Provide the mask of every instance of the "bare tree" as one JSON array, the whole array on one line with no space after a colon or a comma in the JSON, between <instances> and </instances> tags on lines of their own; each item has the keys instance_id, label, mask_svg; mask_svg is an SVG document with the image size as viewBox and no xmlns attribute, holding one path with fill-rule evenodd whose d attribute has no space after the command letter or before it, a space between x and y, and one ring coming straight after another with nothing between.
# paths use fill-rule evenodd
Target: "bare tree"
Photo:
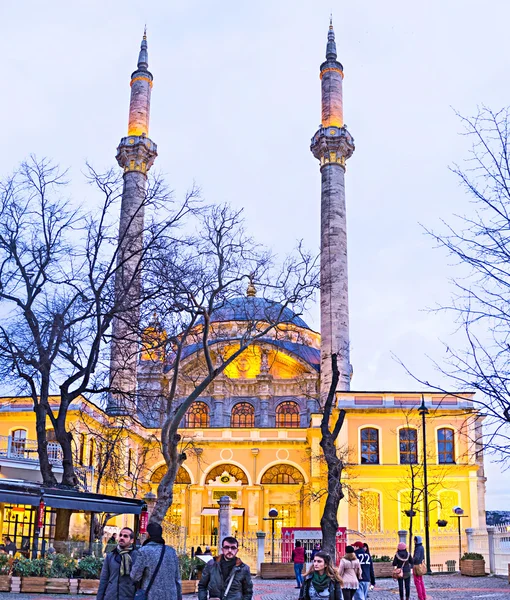
<instances>
[{"instance_id":1,"label":"bare tree","mask_svg":"<svg viewBox=\"0 0 510 600\"><path fill-rule=\"evenodd\" d=\"M87 212L75 207L64 196L67 186L66 175L48 161L31 158L0 185L0 304L6 315L0 328L0 372L16 391L29 394L34 404L40 467L44 485L57 485L47 451L46 424L48 418L63 452L63 485L75 487L78 483L73 464L72 436L67 426L68 409L72 402L84 393L115 393L100 379L101 372L107 372L105 347L110 343L109 332L113 320L137 308L130 305L130 285L123 286L123 294L115 293L115 276L129 256L118 257L118 231L116 219L122 188L120 177L111 170L101 175L88 167L87 181L101 194L97 207ZM168 204L170 196L161 180L155 180L148 187L141 210L147 208L163 211L164 218L157 222L149 220L145 230L143 249L137 253L136 271L140 273L164 239L188 212L193 193L180 205L164 212L161 204ZM54 392L60 397L57 408L50 406L49 397ZM142 297L136 300L141 303L148 298Z\"/></svg>"},{"instance_id":2,"label":"bare tree","mask_svg":"<svg viewBox=\"0 0 510 600\"><path fill-rule=\"evenodd\" d=\"M471 198L474 209L470 215L457 216L455 223L446 225L445 233L430 232L440 247L445 248L456 260L460 275L453 280L454 292L451 304L441 309L454 312L466 342L465 347L459 350L452 347L455 342L446 343L447 367L438 365L438 369L455 385L458 397L465 398L463 391L477 392L474 402L486 420L485 446L503 461L510 459L510 344L510 181L509 108L495 112L483 106L475 117L467 118L459 115L465 129L465 134L472 144L465 170L456 164L452 169ZM442 387L425 382L436 390Z\"/></svg>"},{"instance_id":3,"label":"bare tree","mask_svg":"<svg viewBox=\"0 0 510 600\"><path fill-rule=\"evenodd\" d=\"M321 439L320 443L327 465L327 495L320 523L322 532L322 548L332 556L336 555L336 536L338 528L338 509L340 502L345 497L342 480L342 474L345 464L337 446L337 441L345 419L346 412L342 408L335 416L333 411L336 406L336 391L339 379L339 372L336 354L332 354L332 381L323 409L321 424Z\"/></svg>"},{"instance_id":4,"label":"bare tree","mask_svg":"<svg viewBox=\"0 0 510 600\"><path fill-rule=\"evenodd\" d=\"M165 348L165 359L168 366L163 375L163 391L154 393L159 394L162 407L162 451L168 469L158 487L158 498L151 516L152 522L162 522L173 500L173 485L178 470L187 455L179 449L181 423L191 404L205 392L213 381L249 347L268 338L277 339L287 334L282 324L287 322L290 309L298 316L315 292L318 284L317 260L303 251L301 247L279 267L271 254L263 250L245 233L241 214L224 206L210 208L199 215L196 234L179 243L172 241L153 264L154 268L146 283L161 291L157 312L161 320L160 346ZM222 312L245 310L235 325L235 332L224 332L221 316ZM245 306L233 305L235 298L246 295L246 286L249 281L253 296L257 287L257 297L249 297ZM152 341L150 350L155 357L156 365L161 358L156 335Z\"/></svg>"}]
</instances>

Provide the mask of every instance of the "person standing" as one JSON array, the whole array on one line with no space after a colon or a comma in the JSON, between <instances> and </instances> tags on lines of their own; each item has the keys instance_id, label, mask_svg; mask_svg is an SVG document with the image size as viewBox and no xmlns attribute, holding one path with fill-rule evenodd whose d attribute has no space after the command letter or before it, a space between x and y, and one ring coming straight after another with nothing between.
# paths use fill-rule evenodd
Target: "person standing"
<instances>
[{"instance_id":1,"label":"person standing","mask_svg":"<svg viewBox=\"0 0 510 600\"><path fill-rule=\"evenodd\" d=\"M404 588L405 590L405 596L406 600L409 600L410 596L410 584L411 566L413 559L407 549L405 542L400 542L397 547L397 551L393 561L394 573L393 577L397 579L399 588L400 600L404 600Z\"/></svg>"},{"instance_id":2,"label":"person standing","mask_svg":"<svg viewBox=\"0 0 510 600\"><path fill-rule=\"evenodd\" d=\"M111 537L108 540L105 546L104 553L105 555L109 553L114 550L117 546L117 534L113 533Z\"/></svg>"},{"instance_id":3,"label":"person standing","mask_svg":"<svg viewBox=\"0 0 510 600\"><path fill-rule=\"evenodd\" d=\"M312 566L305 575L299 598L301 600L342 600L342 580L337 570L333 565L331 557L327 552L319 551L314 555Z\"/></svg>"},{"instance_id":4,"label":"person standing","mask_svg":"<svg viewBox=\"0 0 510 600\"><path fill-rule=\"evenodd\" d=\"M303 582L303 576L302 574L305 561L305 551L300 541L296 541L295 547L292 551L292 561L294 564L294 569L296 580L297 585L296 586L297 589L300 589Z\"/></svg>"},{"instance_id":5,"label":"person standing","mask_svg":"<svg viewBox=\"0 0 510 600\"><path fill-rule=\"evenodd\" d=\"M118 539L118 545L106 555L101 572L99 586L96 598L99 600L133 600L136 590L135 585L131 579L130 575L132 567L138 556L138 551L134 549L134 531L127 527L120 531Z\"/></svg>"},{"instance_id":6,"label":"person standing","mask_svg":"<svg viewBox=\"0 0 510 600\"><path fill-rule=\"evenodd\" d=\"M221 548L222 554L207 563L203 571L198 587L198 600L218 599L225 600L253 600L253 586L249 567L236 557L238 550L238 541L231 536L223 538Z\"/></svg>"},{"instance_id":7,"label":"person standing","mask_svg":"<svg viewBox=\"0 0 510 600\"><path fill-rule=\"evenodd\" d=\"M131 572L131 577L134 582L141 582L141 588L146 591L147 600L182 600L182 589L178 558L174 548L166 546L162 534L162 527L155 523L150 523L147 527L148 538L144 542Z\"/></svg>"},{"instance_id":8,"label":"person standing","mask_svg":"<svg viewBox=\"0 0 510 600\"><path fill-rule=\"evenodd\" d=\"M342 588L342 592L344 600L353 600L355 594L359 586L359 580L362 574L360 563L356 556L353 546L347 546L345 555L341 559L338 570L339 574L343 581Z\"/></svg>"},{"instance_id":9,"label":"person standing","mask_svg":"<svg viewBox=\"0 0 510 600\"><path fill-rule=\"evenodd\" d=\"M5 547L4 545L4 550L7 554L12 553L12 557L16 554L17 550L17 548L15 544L8 535L4 537L4 541Z\"/></svg>"},{"instance_id":10,"label":"person standing","mask_svg":"<svg viewBox=\"0 0 510 600\"><path fill-rule=\"evenodd\" d=\"M421 536L414 536L414 542L415 544L413 558L413 577L418 597L418 600L426 600L426 592L423 579L423 575L426 571L425 560L425 551L423 545Z\"/></svg>"},{"instance_id":11,"label":"person standing","mask_svg":"<svg viewBox=\"0 0 510 600\"><path fill-rule=\"evenodd\" d=\"M366 551L363 542L358 541L353 544L356 556L360 564L362 575L359 581L359 586L354 596L354 600L365 600L368 598L369 586L375 586L375 577L373 565L370 553Z\"/></svg>"},{"instance_id":12,"label":"person standing","mask_svg":"<svg viewBox=\"0 0 510 600\"><path fill-rule=\"evenodd\" d=\"M320 551L321 551L321 545L320 543L316 543L315 545L314 543L314 547L311 554L311 560L313 561L314 558L316 554Z\"/></svg>"}]
</instances>

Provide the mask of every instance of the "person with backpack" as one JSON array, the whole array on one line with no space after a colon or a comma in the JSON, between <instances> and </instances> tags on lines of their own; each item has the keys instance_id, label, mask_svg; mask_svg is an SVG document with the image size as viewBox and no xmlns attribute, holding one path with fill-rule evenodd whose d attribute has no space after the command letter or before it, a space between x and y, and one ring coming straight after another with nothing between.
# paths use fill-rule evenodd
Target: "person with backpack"
<instances>
[{"instance_id":1,"label":"person with backpack","mask_svg":"<svg viewBox=\"0 0 510 600\"><path fill-rule=\"evenodd\" d=\"M323 551L318 551L314 557L312 565L308 572L305 575L299 596L299 600L342 600L342 580L337 570L334 566L331 556L327 553Z\"/></svg>"},{"instance_id":2,"label":"person with backpack","mask_svg":"<svg viewBox=\"0 0 510 600\"><path fill-rule=\"evenodd\" d=\"M359 586L354 596L354 600L365 600L368 598L369 586L375 586L375 577L373 564L370 553L365 548L364 542L358 541L353 544L355 550L355 554L359 561L361 569L362 575L359 581Z\"/></svg>"},{"instance_id":3,"label":"person with backpack","mask_svg":"<svg viewBox=\"0 0 510 600\"><path fill-rule=\"evenodd\" d=\"M426 592L423 580L423 575L427 572L427 568L425 564L425 551L423 545L421 536L415 536L414 539L415 544L413 558L413 577L418 597L418 600L426 600Z\"/></svg>"},{"instance_id":4,"label":"person with backpack","mask_svg":"<svg viewBox=\"0 0 510 600\"><path fill-rule=\"evenodd\" d=\"M133 600L136 590L135 585L131 579L130 574L132 569L132 565L136 562L138 555L138 551L134 549L134 533L131 528L125 527L120 531L116 547L106 554L101 571L99 586L96 598L98 600Z\"/></svg>"},{"instance_id":5,"label":"person with backpack","mask_svg":"<svg viewBox=\"0 0 510 600\"><path fill-rule=\"evenodd\" d=\"M303 576L302 574L305 561L305 550L300 541L296 541L295 547L292 551L292 561L294 564L294 570L297 584L295 588L300 589L303 582Z\"/></svg>"},{"instance_id":6,"label":"person with backpack","mask_svg":"<svg viewBox=\"0 0 510 600\"><path fill-rule=\"evenodd\" d=\"M394 568L392 577L398 581L400 600L404 600L404 588L405 590L405 600L409 600L410 596L410 585L411 567L413 563L413 559L407 549L405 542L400 542L397 547L397 551L394 557L393 564L392 562Z\"/></svg>"},{"instance_id":7,"label":"person with backpack","mask_svg":"<svg viewBox=\"0 0 510 600\"><path fill-rule=\"evenodd\" d=\"M161 525L150 522L147 528L148 537L144 542L131 571L131 577L134 582L141 582L141 590L137 591L137 596L144 596L143 600L182 600L182 589L178 557L173 547L166 546L163 538Z\"/></svg>"},{"instance_id":8,"label":"person with backpack","mask_svg":"<svg viewBox=\"0 0 510 600\"><path fill-rule=\"evenodd\" d=\"M341 560L338 568L339 574L343 581L342 586L342 592L344 600L353 600L355 594L359 586L359 581L362 575L360 563L355 554L353 546L347 546L344 557Z\"/></svg>"}]
</instances>

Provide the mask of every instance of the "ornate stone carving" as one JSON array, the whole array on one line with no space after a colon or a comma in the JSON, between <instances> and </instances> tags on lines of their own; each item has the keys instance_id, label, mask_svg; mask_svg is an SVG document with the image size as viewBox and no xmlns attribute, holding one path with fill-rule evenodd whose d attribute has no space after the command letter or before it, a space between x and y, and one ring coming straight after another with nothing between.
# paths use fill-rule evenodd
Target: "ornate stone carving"
<instances>
[{"instance_id":1,"label":"ornate stone carving","mask_svg":"<svg viewBox=\"0 0 510 600\"><path fill-rule=\"evenodd\" d=\"M335 126L325 127L321 126L312 139L310 148L313 154L320 162L321 168L328 164L338 164L345 168L345 161L352 156L355 147L353 138L345 126L341 127L333 127Z\"/></svg>"},{"instance_id":2,"label":"ornate stone carving","mask_svg":"<svg viewBox=\"0 0 510 600\"><path fill-rule=\"evenodd\" d=\"M143 134L140 136L130 136L122 138L117 150L116 158L119 165L125 172L134 171L145 173L151 168L157 155L157 145Z\"/></svg>"}]
</instances>

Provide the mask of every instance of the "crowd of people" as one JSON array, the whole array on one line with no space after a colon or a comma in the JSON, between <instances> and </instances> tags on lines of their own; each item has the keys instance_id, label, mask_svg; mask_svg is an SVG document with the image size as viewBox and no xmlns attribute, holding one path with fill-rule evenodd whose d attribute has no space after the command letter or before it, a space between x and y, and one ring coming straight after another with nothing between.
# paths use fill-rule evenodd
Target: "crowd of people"
<instances>
[{"instance_id":1,"label":"crowd of people","mask_svg":"<svg viewBox=\"0 0 510 600\"><path fill-rule=\"evenodd\" d=\"M292 555L296 580L296 587L300 589L299 600L351 600L367 600L369 592L376 584L372 559L368 545L360 541L346 547L345 553L336 569L331 556L321 550L320 545L316 544L312 552L312 563L310 568L304 576L303 571L305 560L305 551L301 543L297 540ZM421 536L417 536L413 539L415 544L413 556L409 553L405 543L399 543L393 561L393 577L398 583L400 600L409 600L411 591L411 572L413 574L418 600L426 600L426 593L422 575L426 572L425 561L425 555Z\"/></svg>"}]
</instances>

